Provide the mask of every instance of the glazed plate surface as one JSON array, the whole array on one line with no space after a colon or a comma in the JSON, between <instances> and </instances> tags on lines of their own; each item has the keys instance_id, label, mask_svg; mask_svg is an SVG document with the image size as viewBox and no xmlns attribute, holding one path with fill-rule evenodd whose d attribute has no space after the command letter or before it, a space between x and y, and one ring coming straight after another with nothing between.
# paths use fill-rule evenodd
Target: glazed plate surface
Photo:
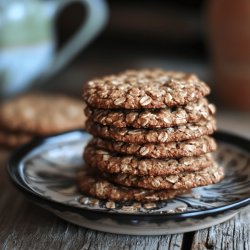
<instances>
[{"instance_id":1,"label":"glazed plate surface","mask_svg":"<svg viewBox=\"0 0 250 250\"><path fill-rule=\"evenodd\" d=\"M177 233L198 230L223 222L237 214L240 208L250 203L250 141L227 133L219 132L215 135L220 148L214 155L217 162L225 168L226 175L223 181L217 184L193 189L190 193L175 198L166 202L148 203L129 202L117 203L103 201L86 196L78 192L75 182L75 174L78 169L84 167L84 163L82 159L82 153L86 144L91 137L85 131L74 131L34 141L17 150L11 157L8 167L9 175L16 186L29 198L37 204L49 210L63 219L78 225L92 229L114 233L141 235L151 235Z\"/></svg>"}]
</instances>

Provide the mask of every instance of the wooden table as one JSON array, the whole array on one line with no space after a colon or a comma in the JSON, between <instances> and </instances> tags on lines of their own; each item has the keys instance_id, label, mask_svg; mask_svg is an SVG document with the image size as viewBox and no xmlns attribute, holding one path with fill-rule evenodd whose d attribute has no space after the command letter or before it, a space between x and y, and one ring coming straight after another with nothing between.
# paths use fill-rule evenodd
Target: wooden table
<instances>
[{"instance_id":1,"label":"wooden table","mask_svg":"<svg viewBox=\"0 0 250 250\"><path fill-rule=\"evenodd\" d=\"M182 234L158 236L136 236L118 235L99 232L82 228L66 222L56 217L45 210L34 205L24 198L22 194L15 189L10 182L6 174L5 163L8 157L8 152L1 152L0 159L0 185L1 189L0 198L0 249L54 249L116 249L202 249L233 249L237 250L246 249L250 249L250 207L245 208L234 218L226 222L208 229ZM250 138L249 126L250 128L250 115L229 112L227 113L219 113L218 118L219 126L228 130L232 130Z\"/></svg>"}]
</instances>

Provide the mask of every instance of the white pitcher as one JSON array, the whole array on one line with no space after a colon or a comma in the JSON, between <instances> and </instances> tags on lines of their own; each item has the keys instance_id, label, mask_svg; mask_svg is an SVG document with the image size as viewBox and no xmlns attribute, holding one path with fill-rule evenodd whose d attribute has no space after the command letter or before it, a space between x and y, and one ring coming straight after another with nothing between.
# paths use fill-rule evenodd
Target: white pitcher
<instances>
[{"instance_id":1,"label":"white pitcher","mask_svg":"<svg viewBox=\"0 0 250 250\"><path fill-rule=\"evenodd\" d=\"M0 97L8 96L22 91L26 89L32 84L43 81L51 76L63 67L83 48L87 46L90 42L101 30L106 23L108 11L107 6L103 0L50 0L46 1L36 0L0 0ZM61 9L73 2L77 2L83 4L86 10L86 16L85 21L82 25L79 30L63 48L57 53L55 49L55 41L54 24L55 18Z\"/></svg>"}]
</instances>

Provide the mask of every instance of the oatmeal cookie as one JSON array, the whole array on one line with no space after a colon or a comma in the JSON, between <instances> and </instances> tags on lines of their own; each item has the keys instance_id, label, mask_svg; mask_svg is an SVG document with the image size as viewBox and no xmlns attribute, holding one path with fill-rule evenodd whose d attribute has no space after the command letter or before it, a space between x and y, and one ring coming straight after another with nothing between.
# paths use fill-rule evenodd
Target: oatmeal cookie
<instances>
[{"instance_id":1,"label":"oatmeal cookie","mask_svg":"<svg viewBox=\"0 0 250 250\"><path fill-rule=\"evenodd\" d=\"M211 154L205 154L200 156L194 157L185 157L174 159L160 159L140 158L133 156L126 156L114 153L104 150L93 147L89 145L85 148L84 155L84 159L89 168L98 168L101 172L114 173L121 173L131 175L138 175L142 176L146 175L153 176L176 174L183 172L189 172L198 171L212 165L213 161Z\"/></svg>"},{"instance_id":2,"label":"oatmeal cookie","mask_svg":"<svg viewBox=\"0 0 250 250\"><path fill-rule=\"evenodd\" d=\"M184 105L191 102L195 102L210 93L210 88L195 75L181 72L167 71L159 69L153 69L149 70L145 69L146 70L130 70L114 75L107 76L89 81L84 87L83 96L84 99L89 106L97 108L110 109L115 109L119 108L128 109L163 108Z\"/></svg>"},{"instance_id":3,"label":"oatmeal cookie","mask_svg":"<svg viewBox=\"0 0 250 250\"><path fill-rule=\"evenodd\" d=\"M61 95L53 95L38 93L31 93L6 102L0 106L0 128L12 131L19 131L36 135L47 135L62 132L73 129L82 128L83 126L83 103L79 100Z\"/></svg>"},{"instance_id":4,"label":"oatmeal cookie","mask_svg":"<svg viewBox=\"0 0 250 250\"><path fill-rule=\"evenodd\" d=\"M188 140L179 142L159 143L132 144L120 142L104 140L100 138L93 138L89 143L89 145L93 145L94 147L122 154L135 156L140 157L160 158L164 159L169 158L175 158L184 157L197 156L211 152L216 150L217 146L215 140L208 136L202 136L202 137L195 139Z\"/></svg>"},{"instance_id":5,"label":"oatmeal cookie","mask_svg":"<svg viewBox=\"0 0 250 250\"><path fill-rule=\"evenodd\" d=\"M14 133L6 131L0 130L0 146L3 148L13 149L19 146L28 142L33 138L32 135L27 134L23 133Z\"/></svg>"},{"instance_id":6,"label":"oatmeal cookie","mask_svg":"<svg viewBox=\"0 0 250 250\"><path fill-rule=\"evenodd\" d=\"M188 192L188 190L160 190L160 191L141 189L143 188L131 188L119 186L112 183L107 180L100 177L100 174L90 173L86 168L82 168L77 174L76 181L77 179L77 185L80 191L92 197L95 197L99 199L115 201L127 201L150 202L167 200L173 198L178 195Z\"/></svg>"},{"instance_id":7,"label":"oatmeal cookie","mask_svg":"<svg viewBox=\"0 0 250 250\"><path fill-rule=\"evenodd\" d=\"M130 110L122 110L94 109L88 106L86 107L85 112L86 115L90 120L105 126L113 126L119 128L131 127L134 128L163 128L182 125L189 123L194 123L208 118L215 114L215 107L212 103L211 105L204 97L195 103L189 103L185 106L174 107L170 108L160 109L152 109Z\"/></svg>"},{"instance_id":8,"label":"oatmeal cookie","mask_svg":"<svg viewBox=\"0 0 250 250\"><path fill-rule=\"evenodd\" d=\"M180 141L190 139L198 138L204 135L209 135L213 133L216 129L216 123L214 118L210 117L209 120L202 120L195 124L189 123L184 125L166 128L160 129L139 129L121 128L117 128L109 126L105 126L95 123L90 120L86 120L86 131L95 136L100 137L106 139L129 143L135 143L139 144L148 142L153 143L157 143L161 142L164 143L176 141Z\"/></svg>"},{"instance_id":9,"label":"oatmeal cookie","mask_svg":"<svg viewBox=\"0 0 250 250\"><path fill-rule=\"evenodd\" d=\"M165 189L170 190L174 189L175 190L189 189L201 186L204 186L217 183L224 177L224 173L223 168L214 163L214 165L199 171L189 173L189 172L180 173L176 175L156 176L134 176L126 174L109 174L105 173L104 176L114 183L124 186L141 188L153 190L160 190Z\"/></svg>"}]
</instances>

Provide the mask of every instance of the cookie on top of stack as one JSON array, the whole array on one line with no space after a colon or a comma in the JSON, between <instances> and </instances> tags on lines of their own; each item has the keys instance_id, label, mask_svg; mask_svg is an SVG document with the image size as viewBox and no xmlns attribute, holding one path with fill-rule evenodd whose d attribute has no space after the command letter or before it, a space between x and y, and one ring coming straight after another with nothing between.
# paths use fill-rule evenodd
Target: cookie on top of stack
<instances>
[{"instance_id":1,"label":"cookie on top of stack","mask_svg":"<svg viewBox=\"0 0 250 250\"><path fill-rule=\"evenodd\" d=\"M14 148L19 146L35 137L42 136L47 136L55 133L64 132L68 130L81 128L83 126L82 109L82 101L74 98L63 95L59 95L43 93L29 93L7 101L0 105L0 146L6 148Z\"/></svg>"},{"instance_id":2,"label":"cookie on top of stack","mask_svg":"<svg viewBox=\"0 0 250 250\"><path fill-rule=\"evenodd\" d=\"M213 159L211 154L216 148L216 143L210 135L216 130L216 124L214 116L215 106L204 97L210 93L210 88L195 75L180 72L166 71L159 69L152 70L129 70L116 75L112 75L90 81L85 85L83 96L86 103L85 113L87 117L86 130L94 136L86 146L83 154L87 167L82 168L77 174L77 183L80 190L86 194L101 199L116 201L130 201L149 202L169 199L186 192L192 188L208 185L219 182L223 177L223 170Z\"/></svg>"}]
</instances>

